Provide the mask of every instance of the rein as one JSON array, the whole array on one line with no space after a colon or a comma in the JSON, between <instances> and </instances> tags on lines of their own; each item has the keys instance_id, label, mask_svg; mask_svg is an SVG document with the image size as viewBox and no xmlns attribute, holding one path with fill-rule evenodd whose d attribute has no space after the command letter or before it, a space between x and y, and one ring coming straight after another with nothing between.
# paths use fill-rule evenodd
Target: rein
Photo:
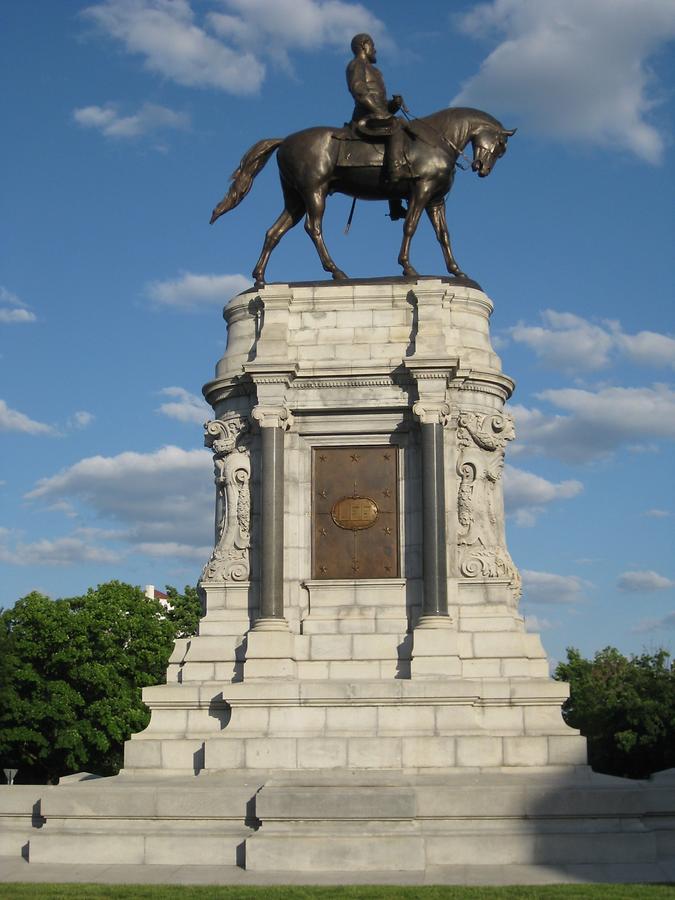
<instances>
[{"instance_id":1,"label":"rein","mask_svg":"<svg viewBox=\"0 0 675 900\"><path fill-rule=\"evenodd\" d=\"M448 138L427 122L421 120L411 113L407 106L404 102L401 107L401 111L408 122L422 122L423 128L427 128L432 132L444 143L453 150L456 155L455 166L462 171L466 171L470 169L472 165L472 160ZM354 215L356 203L356 197L354 197L352 203L351 208L347 222L343 232L345 236L349 234ZM466 165L462 165L459 160L460 156L465 161Z\"/></svg>"},{"instance_id":2,"label":"rein","mask_svg":"<svg viewBox=\"0 0 675 900\"><path fill-rule=\"evenodd\" d=\"M456 153L457 157L455 164L460 170L465 171L471 168L472 160L449 139L426 121L421 124L432 132ZM410 122L421 122L421 120L410 112L407 106L404 103L401 109L406 119ZM459 161L460 155L467 165L462 165Z\"/></svg>"}]
</instances>

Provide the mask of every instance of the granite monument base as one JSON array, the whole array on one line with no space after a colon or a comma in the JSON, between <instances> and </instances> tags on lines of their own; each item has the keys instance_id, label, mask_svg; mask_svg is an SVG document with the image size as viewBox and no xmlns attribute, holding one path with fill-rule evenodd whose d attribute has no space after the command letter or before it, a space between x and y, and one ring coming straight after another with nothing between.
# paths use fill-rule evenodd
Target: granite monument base
<instances>
[{"instance_id":1,"label":"granite monument base","mask_svg":"<svg viewBox=\"0 0 675 900\"><path fill-rule=\"evenodd\" d=\"M490 299L480 290L447 278L270 286L238 295L225 307L229 344L205 393L216 415L206 426L206 442L215 455L215 548L202 573L204 612L196 637L177 641L164 685L144 689L151 724L126 743L124 772L116 778L45 788L5 788L0 791L0 853L24 853L30 861L237 866L291 880L300 873L397 871L422 874L450 866L590 866L589 877L631 866L645 881L645 865L662 881L675 863L675 781L671 774L636 783L594 775L586 766L586 741L560 715L568 686L552 679L539 635L527 633L519 611L520 577L506 547L501 479L505 450L515 431L504 405L513 390L489 341Z\"/></svg>"}]
</instances>

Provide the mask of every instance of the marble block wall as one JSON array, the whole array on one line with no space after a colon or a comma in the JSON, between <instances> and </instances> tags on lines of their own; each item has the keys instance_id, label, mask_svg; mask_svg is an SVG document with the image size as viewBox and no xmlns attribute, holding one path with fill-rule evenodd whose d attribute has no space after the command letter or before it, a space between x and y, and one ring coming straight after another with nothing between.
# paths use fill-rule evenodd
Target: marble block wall
<instances>
[{"instance_id":1,"label":"marble block wall","mask_svg":"<svg viewBox=\"0 0 675 900\"><path fill-rule=\"evenodd\" d=\"M440 279L422 279L414 283L398 281L352 284L272 285L235 296L226 309L228 347L204 393L216 412L205 439L215 452L217 546L203 574L207 613L201 633L240 632L247 614L251 625L260 614L261 556L261 435L268 426L283 437L283 614L293 632L333 629L317 614L330 596L351 594L354 605L377 589L389 595L388 608L399 607L399 616L361 613L361 626L343 612L334 629L398 630L404 617L406 629L416 624L423 607L423 426L441 430L443 484L438 484L445 530L443 572L448 612L460 635L461 657L494 659L489 633L513 632L508 659L523 628L517 609L521 578L506 549L501 478L505 449L514 435L512 419L503 410L514 384L504 375L489 338L490 300L482 291ZM311 577L312 448L390 444L399 457L400 582L375 585L357 578L333 586ZM532 659L533 639L523 639L530 649L520 657Z\"/></svg>"}]
</instances>

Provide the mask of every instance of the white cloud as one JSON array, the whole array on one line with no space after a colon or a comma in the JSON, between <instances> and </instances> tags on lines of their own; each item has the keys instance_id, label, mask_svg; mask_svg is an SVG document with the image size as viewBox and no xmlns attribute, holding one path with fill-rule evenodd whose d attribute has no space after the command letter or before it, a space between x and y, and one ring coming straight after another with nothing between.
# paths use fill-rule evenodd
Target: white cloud
<instances>
[{"instance_id":1,"label":"white cloud","mask_svg":"<svg viewBox=\"0 0 675 900\"><path fill-rule=\"evenodd\" d=\"M613 346L612 336L599 326L592 324L581 317L568 313L561 313L551 310L544 310L541 314L545 326L530 326L520 323L509 329L509 335L515 341L526 345L549 366L574 371L578 369L593 370L603 368L609 364L611 350Z\"/></svg>"},{"instance_id":2,"label":"white cloud","mask_svg":"<svg viewBox=\"0 0 675 900\"><path fill-rule=\"evenodd\" d=\"M474 105L493 110L499 117L514 116L506 125L519 124L558 139L582 141L613 149L624 149L651 163L658 163L663 156L664 138L648 119L660 89L649 66L650 57L675 36L675 12L672 0L566 0L495 0L477 5L459 19L462 30L477 37L495 35L501 41L483 62L479 72L465 82L451 105Z\"/></svg>"},{"instance_id":3,"label":"white cloud","mask_svg":"<svg viewBox=\"0 0 675 900\"><path fill-rule=\"evenodd\" d=\"M207 17L210 25L221 38L247 48L259 47L262 43L277 61L288 64L288 50L315 50L323 46L332 46L345 50L349 47L350 39L358 32L368 32L387 45L383 23L359 3L347 3L340 0L328 0L321 2L314 0L224 0L233 14L212 13Z\"/></svg>"},{"instance_id":4,"label":"white cloud","mask_svg":"<svg viewBox=\"0 0 675 900\"><path fill-rule=\"evenodd\" d=\"M631 630L635 633L660 632L668 630L675 630L675 611L657 619L644 619Z\"/></svg>"},{"instance_id":5,"label":"white cloud","mask_svg":"<svg viewBox=\"0 0 675 900\"><path fill-rule=\"evenodd\" d=\"M675 368L675 338L651 331L642 331L633 335L617 334L615 338L617 345L629 360L639 365L664 366Z\"/></svg>"},{"instance_id":6,"label":"white cloud","mask_svg":"<svg viewBox=\"0 0 675 900\"><path fill-rule=\"evenodd\" d=\"M92 545L77 537L68 536L51 540L45 539L29 543L18 541L11 547L6 543L3 535L0 545L0 561L14 565L27 566L65 566L84 563L111 563L120 560L120 555L108 549Z\"/></svg>"},{"instance_id":7,"label":"white cloud","mask_svg":"<svg viewBox=\"0 0 675 900\"><path fill-rule=\"evenodd\" d=\"M162 403L157 411L171 418L177 419L182 422L203 424L211 415L211 410L201 397L191 393L180 387L166 387L160 393L165 396L175 398L169 402Z\"/></svg>"},{"instance_id":8,"label":"white cloud","mask_svg":"<svg viewBox=\"0 0 675 900\"><path fill-rule=\"evenodd\" d=\"M121 42L128 52L142 57L146 68L185 86L214 88L240 95L257 93L268 70L263 60L269 60L290 67L288 52L294 50L315 51L328 45L347 49L352 36L359 31L369 31L387 44L384 24L361 4L330 0L223 0L219 3L192 4L187 0L105 0L84 10L83 15L109 37ZM201 22L196 15L196 10L204 14Z\"/></svg>"},{"instance_id":9,"label":"white cloud","mask_svg":"<svg viewBox=\"0 0 675 900\"><path fill-rule=\"evenodd\" d=\"M618 357L640 365L675 368L675 338L652 331L643 331L633 335L624 333L619 322L613 321L604 321L598 325L578 315L546 309L541 314L543 325L532 326L521 322L507 330L512 341L528 346L545 365L575 374L580 371L595 371L608 367Z\"/></svg>"},{"instance_id":10,"label":"white cloud","mask_svg":"<svg viewBox=\"0 0 675 900\"><path fill-rule=\"evenodd\" d=\"M672 512L662 509L657 508L653 508L645 511L642 515L646 517L655 518L667 518L672 516Z\"/></svg>"},{"instance_id":11,"label":"white cloud","mask_svg":"<svg viewBox=\"0 0 675 900\"><path fill-rule=\"evenodd\" d=\"M81 410L75 412L68 421L68 426L72 428L83 429L87 427L94 421L95 417L93 414L87 411Z\"/></svg>"},{"instance_id":12,"label":"white cloud","mask_svg":"<svg viewBox=\"0 0 675 900\"><path fill-rule=\"evenodd\" d=\"M208 546L203 546L199 547L175 542L143 542L135 546L136 552L157 558L170 558L193 559L203 563L209 558L212 548Z\"/></svg>"},{"instance_id":13,"label":"white cloud","mask_svg":"<svg viewBox=\"0 0 675 900\"><path fill-rule=\"evenodd\" d=\"M518 525L525 526L534 525L537 518L544 510L546 504L563 499L569 499L579 495L583 489L582 483L576 480L567 480L556 484L530 472L506 464L504 474L504 493L505 507L508 514L512 515Z\"/></svg>"},{"instance_id":14,"label":"white cloud","mask_svg":"<svg viewBox=\"0 0 675 900\"><path fill-rule=\"evenodd\" d=\"M18 296L0 284L0 324L14 324L35 322L37 318L35 314L27 308L26 304L22 302Z\"/></svg>"},{"instance_id":15,"label":"white cloud","mask_svg":"<svg viewBox=\"0 0 675 900\"><path fill-rule=\"evenodd\" d=\"M214 495L211 455L206 449L186 451L174 446L168 446L150 453L126 452L110 457L98 456L85 458L56 474L41 480L27 495L27 499L49 503L67 502L102 520L104 527L121 525L123 530L115 539L126 541L133 550L142 545L172 542L194 548L203 548L213 541L213 511Z\"/></svg>"},{"instance_id":16,"label":"white cloud","mask_svg":"<svg viewBox=\"0 0 675 900\"><path fill-rule=\"evenodd\" d=\"M199 274L184 272L177 279L152 282L146 286L146 294L156 305L184 311L192 311L225 304L235 295L251 286L251 280L240 274L229 275Z\"/></svg>"},{"instance_id":17,"label":"white cloud","mask_svg":"<svg viewBox=\"0 0 675 900\"><path fill-rule=\"evenodd\" d=\"M50 435L54 435L57 433L53 426L33 420L26 415L9 407L5 401L0 398L0 432L4 431L9 432L18 432L35 435L39 434Z\"/></svg>"},{"instance_id":18,"label":"white cloud","mask_svg":"<svg viewBox=\"0 0 675 900\"><path fill-rule=\"evenodd\" d=\"M663 576L652 570L641 570L637 571L628 571L621 574L617 582L618 588L625 592L649 592L669 589L675 587L675 581Z\"/></svg>"},{"instance_id":19,"label":"white cloud","mask_svg":"<svg viewBox=\"0 0 675 900\"><path fill-rule=\"evenodd\" d=\"M554 623L548 619L540 617L536 615L525 615L525 627L528 632L537 632L537 633L548 630L554 627Z\"/></svg>"},{"instance_id":20,"label":"white cloud","mask_svg":"<svg viewBox=\"0 0 675 900\"><path fill-rule=\"evenodd\" d=\"M175 111L163 106L147 103L143 104L135 114L124 116L120 114L115 105L110 103L102 107L96 105L78 108L73 111L73 118L81 126L98 130L105 136L115 138L133 138L164 129L185 129L189 127L189 118L187 114Z\"/></svg>"},{"instance_id":21,"label":"white cloud","mask_svg":"<svg viewBox=\"0 0 675 900\"><path fill-rule=\"evenodd\" d=\"M12 324L33 322L36 321L36 317L34 313L24 308L14 308L0 307L0 324Z\"/></svg>"},{"instance_id":22,"label":"white cloud","mask_svg":"<svg viewBox=\"0 0 675 900\"><path fill-rule=\"evenodd\" d=\"M620 447L636 441L675 438L675 390L664 384L656 384L651 387L631 388L609 386L594 391L574 388L545 390L535 396L563 410L566 414L551 414L517 405L511 407L522 443L515 452L543 454L570 462L586 462L606 456Z\"/></svg>"},{"instance_id":23,"label":"white cloud","mask_svg":"<svg viewBox=\"0 0 675 900\"><path fill-rule=\"evenodd\" d=\"M523 588L523 599L525 603L546 604L574 604L583 601L583 590L590 585L576 576L567 576L545 572L529 570L522 570Z\"/></svg>"},{"instance_id":24,"label":"white cloud","mask_svg":"<svg viewBox=\"0 0 675 900\"><path fill-rule=\"evenodd\" d=\"M256 93L265 75L265 66L250 52L235 51L210 35L195 22L195 16L188 0L106 0L83 10L83 15L98 26L107 35L121 42L128 52L142 57L147 68L182 85L193 87L211 87L242 95Z\"/></svg>"}]
</instances>

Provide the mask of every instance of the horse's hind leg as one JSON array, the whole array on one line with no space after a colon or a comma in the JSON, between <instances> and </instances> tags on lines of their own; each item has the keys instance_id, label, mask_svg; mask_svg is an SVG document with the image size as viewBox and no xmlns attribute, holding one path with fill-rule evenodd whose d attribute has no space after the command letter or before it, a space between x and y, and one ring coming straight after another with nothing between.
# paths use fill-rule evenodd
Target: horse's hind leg
<instances>
[{"instance_id":1,"label":"horse's hind leg","mask_svg":"<svg viewBox=\"0 0 675 900\"><path fill-rule=\"evenodd\" d=\"M266 232L263 248L252 274L257 289L265 285L265 272L271 253L285 233L299 222L305 211L304 204L299 194L291 187L282 182L285 204L285 208L271 227Z\"/></svg>"},{"instance_id":2,"label":"horse's hind leg","mask_svg":"<svg viewBox=\"0 0 675 900\"><path fill-rule=\"evenodd\" d=\"M428 216L434 229L438 241L441 247L444 259L448 272L458 277L466 277L459 267L452 252L449 234L447 225L445 199L443 199L439 202L427 205L426 210Z\"/></svg>"},{"instance_id":3,"label":"horse's hind leg","mask_svg":"<svg viewBox=\"0 0 675 900\"><path fill-rule=\"evenodd\" d=\"M418 182L415 189L409 198L408 209L403 228L403 238L397 262L402 266L404 276L415 277L419 274L411 264L409 258L409 253L411 240L416 231L421 214L427 203L431 194L431 188L425 184Z\"/></svg>"},{"instance_id":4,"label":"horse's hind leg","mask_svg":"<svg viewBox=\"0 0 675 900\"><path fill-rule=\"evenodd\" d=\"M322 226L326 195L325 190L319 189L303 196L307 212L305 223L305 229L314 243L320 258L324 270L332 274L333 279L339 280L347 278L344 272L337 267L327 250L323 237Z\"/></svg>"}]
</instances>

